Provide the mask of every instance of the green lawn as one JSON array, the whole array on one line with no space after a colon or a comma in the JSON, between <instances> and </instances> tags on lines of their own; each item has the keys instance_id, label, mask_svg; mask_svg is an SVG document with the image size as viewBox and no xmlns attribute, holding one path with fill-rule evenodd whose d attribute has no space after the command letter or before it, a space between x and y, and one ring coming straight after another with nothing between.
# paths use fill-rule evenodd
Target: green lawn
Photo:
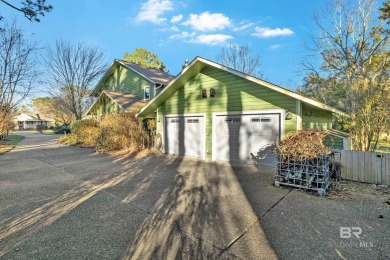
<instances>
[{"instance_id":1,"label":"green lawn","mask_svg":"<svg viewBox=\"0 0 390 260\"><path fill-rule=\"evenodd\" d=\"M13 149L15 145L25 138L24 136L11 134L4 139L0 141L0 155Z\"/></svg>"},{"instance_id":2,"label":"green lawn","mask_svg":"<svg viewBox=\"0 0 390 260\"><path fill-rule=\"evenodd\" d=\"M389 142L385 143L387 142L380 142L378 147L376 151L376 152L383 153L390 153L390 144Z\"/></svg>"}]
</instances>

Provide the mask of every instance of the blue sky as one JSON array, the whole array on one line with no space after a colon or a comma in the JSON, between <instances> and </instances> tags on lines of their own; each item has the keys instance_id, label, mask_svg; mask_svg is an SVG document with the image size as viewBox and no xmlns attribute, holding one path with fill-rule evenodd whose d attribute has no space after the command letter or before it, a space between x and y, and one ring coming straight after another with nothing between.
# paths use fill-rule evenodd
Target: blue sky
<instances>
[{"instance_id":1,"label":"blue sky","mask_svg":"<svg viewBox=\"0 0 390 260\"><path fill-rule=\"evenodd\" d=\"M179 72L185 59L191 60L197 56L214 60L222 47L230 43L243 45L248 44L254 53L260 55L262 64L263 78L268 81L294 90L300 82L303 76L296 73L300 70L299 64L305 56L303 45L305 41L309 41L314 28L312 17L313 12L321 7L326 1L297 0L293 2L285 0L264 1L246 0L187 0L118 0L114 1L100 0L69 0L65 1L53 0L46 0L55 7L53 11L42 18L40 23L32 23L11 9L1 4L0 13L8 19L16 17L27 35L39 41L42 46L51 45L59 38L76 43L80 41L99 46L106 51L107 64L111 63L114 58L121 58L125 52L132 52L136 48L141 47L157 54L174 76Z\"/></svg>"}]
</instances>

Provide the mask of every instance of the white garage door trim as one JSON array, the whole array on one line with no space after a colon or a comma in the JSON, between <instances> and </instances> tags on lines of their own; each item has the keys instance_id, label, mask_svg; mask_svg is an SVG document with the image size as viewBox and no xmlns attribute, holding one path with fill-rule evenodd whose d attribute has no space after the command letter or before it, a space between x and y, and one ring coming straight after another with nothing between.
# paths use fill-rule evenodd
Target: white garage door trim
<instances>
[{"instance_id":1,"label":"white garage door trim","mask_svg":"<svg viewBox=\"0 0 390 260\"><path fill-rule=\"evenodd\" d=\"M166 134L166 120L167 118L176 117L203 117L204 124L203 127L203 144L202 142L203 148L203 154L201 158L204 160L206 159L206 134L207 136L206 129L206 113L190 113L188 114L171 114L163 115L162 118L162 127L163 133L162 144L162 150L165 154L166 150L165 148Z\"/></svg>"},{"instance_id":2,"label":"white garage door trim","mask_svg":"<svg viewBox=\"0 0 390 260\"><path fill-rule=\"evenodd\" d=\"M280 137L283 141L284 137L284 132L285 125L284 121L285 115L285 110L281 109L276 109L272 110L262 110L244 111L240 111L218 112L213 112L212 115L212 160L216 162L216 151L216 125L217 119L216 121L217 116L241 115L262 114L280 114Z\"/></svg>"}]
</instances>

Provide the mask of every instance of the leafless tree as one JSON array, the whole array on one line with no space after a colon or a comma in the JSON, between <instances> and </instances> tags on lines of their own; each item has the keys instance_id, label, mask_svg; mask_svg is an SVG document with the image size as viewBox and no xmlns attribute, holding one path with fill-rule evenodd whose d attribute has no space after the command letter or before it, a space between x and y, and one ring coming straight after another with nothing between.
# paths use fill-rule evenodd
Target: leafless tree
<instances>
[{"instance_id":1,"label":"leafless tree","mask_svg":"<svg viewBox=\"0 0 390 260\"><path fill-rule=\"evenodd\" d=\"M228 67L250 75L258 77L262 77L262 73L260 70L260 55L253 55L249 46L247 45L242 46L230 43L228 47L223 47L220 52L216 59L220 63Z\"/></svg>"},{"instance_id":2,"label":"leafless tree","mask_svg":"<svg viewBox=\"0 0 390 260\"><path fill-rule=\"evenodd\" d=\"M31 90L38 73L36 69L36 55L38 50L36 42L31 42L25 39L21 29L17 24L15 20L11 23L4 22L4 29L0 31L0 107L12 111L27 97Z\"/></svg>"},{"instance_id":3,"label":"leafless tree","mask_svg":"<svg viewBox=\"0 0 390 260\"><path fill-rule=\"evenodd\" d=\"M51 90L51 94L58 102L62 102L62 106L72 113L76 119L81 119L85 108L85 100L89 94L89 91L92 85L102 74L105 70L107 65L104 62L104 51L95 46L91 46L81 43L73 45L62 40L57 40L54 47L48 47L44 59L44 64L48 74L46 82Z\"/></svg>"},{"instance_id":4,"label":"leafless tree","mask_svg":"<svg viewBox=\"0 0 390 260\"><path fill-rule=\"evenodd\" d=\"M390 34L384 27L384 22L378 19L378 8L376 0L361 0L349 2L342 0L336 0L314 15L314 20L318 29L318 35L313 36L312 45L309 49L314 56L314 64L307 57L303 64L309 71L310 75L319 75L323 82L333 79L337 81L340 86L344 86L345 90L341 91L339 96L341 108L349 114L350 122L349 127L354 139L354 149L361 150L375 150L379 137L390 123L390 84L389 80L390 58L389 46ZM323 94L331 92L335 95L339 89L317 81L319 91ZM320 67L316 66L320 60ZM331 98L337 98L337 95Z\"/></svg>"}]
</instances>

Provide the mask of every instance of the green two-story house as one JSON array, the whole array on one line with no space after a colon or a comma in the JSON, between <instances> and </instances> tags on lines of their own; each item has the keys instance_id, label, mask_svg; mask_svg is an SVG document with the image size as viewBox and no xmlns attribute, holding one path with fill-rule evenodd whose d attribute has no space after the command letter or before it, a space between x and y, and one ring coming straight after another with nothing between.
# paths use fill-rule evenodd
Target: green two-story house
<instances>
[{"instance_id":1,"label":"green two-story house","mask_svg":"<svg viewBox=\"0 0 390 260\"><path fill-rule=\"evenodd\" d=\"M87 111L86 116L92 116L98 119L106 114L115 113L121 111L126 111L132 109L136 109L143 106L163 89L167 86L167 85L174 77L163 71L156 69L146 67L121 60L115 59L107 71L100 80L92 92L93 96L97 97L95 101Z\"/></svg>"}]
</instances>

